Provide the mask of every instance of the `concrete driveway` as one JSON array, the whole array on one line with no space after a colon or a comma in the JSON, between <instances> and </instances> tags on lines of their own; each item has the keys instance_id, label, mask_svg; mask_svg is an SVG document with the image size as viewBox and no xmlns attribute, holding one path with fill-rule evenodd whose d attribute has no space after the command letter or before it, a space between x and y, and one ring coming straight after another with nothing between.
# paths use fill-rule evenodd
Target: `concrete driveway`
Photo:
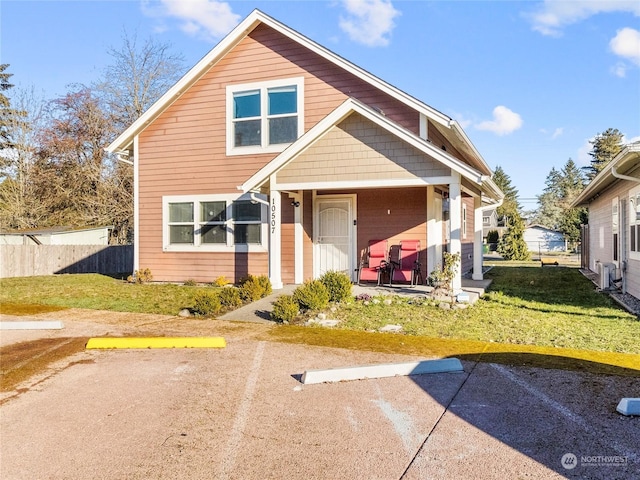
<instances>
[{"instance_id":1,"label":"concrete driveway","mask_svg":"<svg viewBox=\"0 0 640 480\"><path fill-rule=\"evenodd\" d=\"M520 367L463 360L465 373L437 374L303 386L298 379L304 370L417 359L413 357L278 343L263 340L266 325L137 316L127 324L124 314L117 323L111 313L101 322L96 314L73 310L49 315L58 318L62 315L69 334L137 333L159 329L171 335L194 329L202 334L224 334L228 344L226 349L83 351L56 363L3 398L0 408L0 479L134 479L138 478L177 479L332 479L571 478L622 479L639 478L640 417L621 417L614 408L621 397L640 397L639 378ZM2 345L38 336L44 334L2 332Z\"/></svg>"}]
</instances>

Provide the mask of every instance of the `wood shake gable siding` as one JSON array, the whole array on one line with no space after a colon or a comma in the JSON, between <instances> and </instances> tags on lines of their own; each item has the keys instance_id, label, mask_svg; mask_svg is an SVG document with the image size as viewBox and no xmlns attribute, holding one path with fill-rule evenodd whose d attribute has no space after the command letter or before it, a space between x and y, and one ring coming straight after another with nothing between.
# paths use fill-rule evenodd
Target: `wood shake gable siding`
<instances>
[{"instance_id":1,"label":"wood shake gable siding","mask_svg":"<svg viewBox=\"0 0 640 480\"><path fill-rule=\"evenodd\" d=\"M354 113L338 125L330 130L322 137L277 174L278 182L283 184L296 182L303 177L305 182L326 182L350 180L371 180L408 179L450 175L450 170L435 160L427 160L424 154L358 114Z\"/></svg>"},{"instance_id":2,"label":"wood shake gable siding","mask_svg":"<svg viewBox=\"0 0 640 480\"><path fill-rule=\"evenodd\" d=\"M155 279L165 281L182 281L190 278L200 281L210 281L221 275L233 280L247 273L259 275L268 273L268 253L206 252L163 252L162 196L173 195L238 194L237 187L272 159L276 154L226 156L226 86L230 85L298 77L304 77L304 126L306 131L327 115L350 96L383 110L388 117L417 134L419 129L419 116L417 112L265 25L260 25L239 43L161 114L139 135L138 165L139 171L139 268L151 268ZM283 267L289 280L292 258L293 236L287 231L283 238ZM305 225L304 277L310 277L312 265L310 244L311 232ZM312 220L305 215L305 224Z\"/></svg>"}]
</instances>

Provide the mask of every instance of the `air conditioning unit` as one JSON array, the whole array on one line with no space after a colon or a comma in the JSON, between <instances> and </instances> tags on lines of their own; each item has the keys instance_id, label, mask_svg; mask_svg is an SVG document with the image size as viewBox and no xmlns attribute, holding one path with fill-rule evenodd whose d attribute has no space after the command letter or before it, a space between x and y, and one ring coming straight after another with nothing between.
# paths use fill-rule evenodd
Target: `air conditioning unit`
<instances>
[{"instance_id":1,"label":"air conditioning unit","mask_svg":"<svg viewBox=\"0 0 640 480\"><path fill-rule=\"evenodd\" d=\"M610 282L612 278L615 279L616 277L616 265L612 263L598 263L599 284L599 288L603 290L610 288L611 284Z\"/></svg>"}]
</instances>

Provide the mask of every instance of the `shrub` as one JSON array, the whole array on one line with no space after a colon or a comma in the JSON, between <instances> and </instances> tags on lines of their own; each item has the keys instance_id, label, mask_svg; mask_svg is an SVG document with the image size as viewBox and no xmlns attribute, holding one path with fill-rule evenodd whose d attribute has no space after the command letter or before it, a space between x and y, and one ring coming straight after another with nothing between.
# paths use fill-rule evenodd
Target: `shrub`
<instances>
[{"instance_id":1,"label":"shrub","mask_svg":"<svg viewBox=\"0 0 640 480\"><path fill-rule=\"evenodd\" d=\"M299 306L301 310L318 310L326 307L329 302L329 292L323 283L318 280L312 280L297 288L293 293L293 297Z\"/></svg>"},{"instance_id":2,"label":"shrub","mask_svg":"<svg viewBox=\"0 0 640 480\"><path fill-rule=\"evenodd\" d=\"M334 271L327 271L320 279L326 288L329 294L329 301L334 302L340 302L350 298L352 286L350 278L345 273Z\"/></svg>"},{"instance_id":3,"label":"shrub","mask_svg":"<svg viewBox=\"0 0 640 480\"><path fill-rule=\"evenodd\" d=\"M499 242L499 232L496 230L490 230L487 234L487 244L489 245L490 251L496 251L498 242Z\"/></svg>"},{"instance_id":4,"label":"shrub","mask_svg":"<svg viewBox=\"0 0 640 480\"><path fill-rule=\"evenodd\" d=\"M266 296L272 292L271 284L267 276L261 276L257 277L249 274L246 278L242 279L239 289L242 300L246 302L250 302L258 300Z\"/></svg>"},{"instance_id":5,"label":"shrub","mask_svg":"<svg viewBox=\"0 0 640 480\"><path fill-rule=\"evenodd\" d=\"M263 288L263 292L262 296L265 297L271 294L273 290L272 291L272 286L268 276L264 275L262 275L257 277L258 282Z\"/></svg>"},{"instance_id":6,"label":"shrub","mask_svg":"<svg viewBox=\"0 0 640 480\"><path fill-rule=\"evenodd\" d=\"M218 276L211 284L211 286L218 287L224 287L224 286L229 284L230 283L225 276Z\"/></svg>"},{"instance_id":7,"label":"shrub","mask_svg":"<svg viewBox=\"0 0 640 480\"><path fill-rule=\"evenodd\" d=\"M229 308L234 308L242 305L242 301L241 294L237 288L231 287L223 288L219 291L218 295L220 304L224 307Z\"/></svg>"},{"instance_id":8,"label":"shrub","mask_svg":"<svg viewBox=\"0 0 640 480\"><path fill-rule=\"evenodd\" d=\"M272 311L270 314L272 320L280 322L290 322L295 319L299 312L299 305L292 295L280 295L274 303Z\"/></svg>"},{"instance_id":9,"label":"shrub","mask_svg":"<svg viewBox=\"0 0 640 480\"><path fill-rule=\"evenodd\" d=\"M195 294L194 301L193 312L200 315L208 316L217 314L222 308L221 302L217 292L207 291L202 291Z\"/></svg>"},{"instance_id":10,"label":"shrub","mask_svg":"<svg viewBox=\"0 0 640 480\"><path fill-rule=\"evenodd\" d=\"M184 281L183 285L186 286L196 286L197 284L197 282L193 279L188 279Z\"/></svg>"},{"instance_id":11,"label":"shrub","mask_svg":"<svg viewBox=\"0 0 640 480\"><path fill-rule=\"evenodd\" d=\"M153 279L150 269L146 268L141 270L137 270L131 275L126 279L130 283L134 283L141 284L149 282Z\"/></svg>"}]
</instances>

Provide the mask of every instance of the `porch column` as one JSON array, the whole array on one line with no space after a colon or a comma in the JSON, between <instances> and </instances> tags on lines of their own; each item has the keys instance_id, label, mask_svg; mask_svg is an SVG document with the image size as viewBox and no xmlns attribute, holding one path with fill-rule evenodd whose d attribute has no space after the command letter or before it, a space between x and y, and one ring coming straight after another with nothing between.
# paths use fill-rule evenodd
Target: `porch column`
<instances>
[{"instance_id":1,"label":"porch column","mask_svg":"<svg viewBox=\"0 0 640 480\"><path fill-rule=\"evenodd\" d=\"M273 289L282 289L283 285L281 275L281 195L280 191L271 189L270 193L269 218L269 251L268 255L269 261L269 278ZM275 186L275 176L272 176L270 184Z\"/></svg>"},{"instance_id":2,"label":"porch column","mask_svg":"<svg viewBox=\"0 0 640 480\"><path fill-rule=\"evenodd\" d=\"M295 264L294 277L294 284L303 284L303 261L304 257L303 246L303 207L303 192L301 191L292 198L300 204L294 208L294 242L295 246L294 259Z\"/></svg>"},{"instance_id":3,"label":"porch column","mask_svg":"<svg viewBox=\"0 0 640 480\"><path fill-rule=\"evenodd\" d=\"M462 214L461 187L461 182L460 175L452 172L455 179L449 186L449 195L450 235L450 253L455 254L461 254L461 231L462 223L461 218ZM457 273L453 280L452 286L455 293L461 291L461 267L459 264Z\"/></svg>"},{"instance_id":4,"label":"porch column","mask_svg":"<svg viewBox=\"0 0 640 480\"><path fill-rule=\"evenodd\" d=\"M438 229L439 225L436 214L435 188L432 184L427 187L426 197L427 205L426 209L427 223L426 273L427 277L436 267L438 262L437 255L437 245L441 242L442 232L442 228Z\"/></svg>"},{"instance_id":5,"label":"porch column","mask_svg":"<svg viewBox=\"0 0 640 480\"><path fill-rule=\"evenodd\" d=\"M474 198L474 248L473 253L474 257L472 279L475 280L483 280L483 274L482 270L483 266L483 221L482 200L481 194L480 196Z\"/></svg>"}]
</instances>

